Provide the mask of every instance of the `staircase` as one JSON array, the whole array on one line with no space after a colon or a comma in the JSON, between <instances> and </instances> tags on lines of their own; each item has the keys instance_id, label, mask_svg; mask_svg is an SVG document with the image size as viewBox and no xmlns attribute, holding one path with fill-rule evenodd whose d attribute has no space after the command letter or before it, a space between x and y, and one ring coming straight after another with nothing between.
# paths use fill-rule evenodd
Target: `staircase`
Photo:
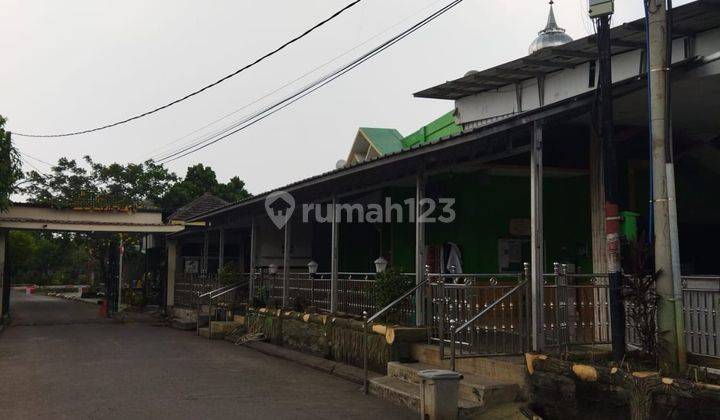
<instances>
[{"instance_id":1,"label":"staircase","mask_svg":"<svg viewBox=\"0 0 720 420\"><path fill-rule=\"evenodd\" d=\"M198 328L198 333L201 337L216 340L221 340L225 338L225 336L240 327L244 327L245 321L243 316L235 316L233 321L210 321L211 328L205 327Z\"/></svg>"},{"instance_id":2,"label":"staircase","mask_svg":"<svg viewBox=\"0 0 720 420\"><path fill-rule=\"evenodd\" d=\"M471 374L463 373L463 378L460 382L458 393L458 406L460 418L472 418L500 405L515 402L520 394L520 387L516 384ZM418 362L412 363L389 362L387 366L387 376L371 379L369 383L369 389L372 394L401 406L405 406L419 412L421 397L421 381L418 375L419 370L438 369L438 366Z\"/></svg>"}]
</instances>

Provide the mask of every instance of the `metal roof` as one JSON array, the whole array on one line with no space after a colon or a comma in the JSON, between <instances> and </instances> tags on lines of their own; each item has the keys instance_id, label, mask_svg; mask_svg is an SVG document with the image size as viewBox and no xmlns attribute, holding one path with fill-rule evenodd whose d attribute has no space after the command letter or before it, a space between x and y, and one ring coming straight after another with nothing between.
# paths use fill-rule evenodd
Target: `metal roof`
<instances>
[{"instance_id":1,"label":"metal roof","mask_svg":"<svg viewBox=\"0 0 720 420\"><path fill-rule=\"evenodd\" d=\"M596 35L592 35L565 44L558 47L550 47L541 49L532 54L483 71L474 71L458 79L415 93L414 97L456 100L466 96L493 90L567 68L571 68L597 59ZM700 0L672 9L673 33L676 37L680 37L705 31L720 26L720 0ZM611 29L612 54L614 55L645 48L645 28L644 19L639 19Z\"/></svg>"}]
</instances>

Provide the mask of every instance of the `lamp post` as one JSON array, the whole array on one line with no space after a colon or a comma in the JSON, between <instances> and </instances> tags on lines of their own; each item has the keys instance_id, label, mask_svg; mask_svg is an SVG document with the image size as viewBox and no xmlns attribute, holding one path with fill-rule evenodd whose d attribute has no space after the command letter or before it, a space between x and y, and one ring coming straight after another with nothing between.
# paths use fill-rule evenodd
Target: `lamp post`
<instances>
[{"instance_id":1,"label":"lamp post","mask_svg":"<svg viewBox=\"0 0 720 420\"><path fill-rule=\"evenodd\" d=\"M273 264L269 264L268 267L268 271L271 276L271 284L269 288L268 299L268 304L271 299L272 301L273 290L275 286L276 278L277 271L278 269L277 265Z\"/></svg>"},{"instance_id":2,"label":"lamp post","mask_svg":"<svg viewBox=\"0 0 720 420\"><path fill-rule=\"evenodd\" d=\"M374 262L376 270L376 273L380 274L381 273L385 272L388 264L387 260L385 260L382 256L377 259Z\"/></svg>"},{"instance_id":3,"label":"lamp post","mask_svg":"<svg viewBox=\"0 0 720 420\"><path fill-rule=\"evenodd\" d=\"M318 263L312 259L307 265L308 269L310 285L310 305L314 307L315 303L314 296L314 277L317 272L318 268Z\"/></svg>"},{"instance_id":4,"label":"lamp post","mask_svg":"<svg viewBox=\"0 0 720 420\"><path fill-rule=\"evenodd\" d=\"M311 274L311 275L316 273L318 269L318 263L313 260L311 260L307 265L309 274Z\"/></svg>"}]
</instances>

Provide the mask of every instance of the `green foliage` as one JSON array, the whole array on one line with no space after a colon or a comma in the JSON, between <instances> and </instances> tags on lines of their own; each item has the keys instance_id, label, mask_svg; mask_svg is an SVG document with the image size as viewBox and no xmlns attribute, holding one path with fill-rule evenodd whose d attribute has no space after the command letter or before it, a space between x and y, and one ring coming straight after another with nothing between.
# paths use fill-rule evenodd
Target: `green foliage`
<instances>
[{"instance_id":1,"label":"green foliage","mask_svg":"<svg viewBox=\"0 0 720 420\"><path fill-rule=\"evenodd\" d=\"M71 283L86 283L92 268L91 257L86 247L83 246L78 235L70 233L59 233L16 231L10 231L8 257L11 262L10 267L12 281L16 284L33 283L43 285L51 285Z\"/></svg>"},{"instance_id":2,"label":"green foliage","mask_svg":"<svg viewBox=\"0 0 720 420\"><path fill-rule=\"evenodd\" d=\"M240 265L236 263L230 262L223 264L225 265L218 270L218 282L223 285L229 285L240 281L240 275L242 272Z\"/></svg>"},{"instance_id":3,"label":"green foliage","mask_svg":"<svg viewBox=\"0 0 720 420\"><path fill-rule=\"evenodd\" d=\"M26 174L26 184L21 191L30 196L29 201L61 208L82 207L153 207L148 202L157 202L177 178L175 174L170 172L162 166L150 161L140 164L123 165L115 163L106 165L94 162L89 156L84 156L84 165L80 165L74 160L60 158L49 174L41 174L36 171L31 171Z\"/></svg>"},{"instance_id":4,"label":"green foliage","mask_svg":"<svg viewBox=\"0 0 720 420\"><path fill-rule=\"evenodd\" d=\"M652 247L640 242L630 242L627 255L625 258L626 276L623 290L628 322L639 342L640 347L644 355L652 359L656 359L658 348L657 337L658 333L656 320L659 298L655 288L659 273L652 270Z\"/></svg>"},{"instance_id":5,"label":"green foliage","mask_svg":"<svg viewBox=\"0 0 720 420\"><path fill-rule=\"evenodd\" d=\"M390 267L384 272L378 274L372 289L376 310L380 310L393 302L415 286L415 281L413 277L401 275L399 271ZM399 315L396 310L392 310L385 316L385 320L389 322L397 321Z\"/></svg>"},{"instance_id":6,"label":"green foliage","mask_svg":"<svg viewBox=\"0 0 720 420\"><path fill-rule=\"evenodd\" d=\"M255 296L252 297L252 306L256 308L260 308L267 307L270 301L270 287L266 285L256 286Z\"/></svg>"},{"instance_id":7,"label":"green foliage","mask_svg":"<svg viewBox=\"0 0 720 420\"><path fill-rule=\"evenodd\" d=\"M250 195L245 188L245 183L237 177L233 177L226 184L218 183L215 172L211 167L201 164L197 164L188 168L186 177L172 186L162 198L162 207L166 210L176 209L188 203L207 192L211 193L229 202L235 202L248 197Z\"/></svg>"},{"instance_id":8,"label":"green foliage","mask_svg":"<svg viewBox=\"0 0 720 420\"><path fill-rule=\"evenodd\" d=\"M7 120L0 115L0 211L6 211L10 205L10 196L17 191L17 181L22 178L22 168L18 150L12 145L11 133L5 131L4 126Z\"/></svg>"}]
</instances>

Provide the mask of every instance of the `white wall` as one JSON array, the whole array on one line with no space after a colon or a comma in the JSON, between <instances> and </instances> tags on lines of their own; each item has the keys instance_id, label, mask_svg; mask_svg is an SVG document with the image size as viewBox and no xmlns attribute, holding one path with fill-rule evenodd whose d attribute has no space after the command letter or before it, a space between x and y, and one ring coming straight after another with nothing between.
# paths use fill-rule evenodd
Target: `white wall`
<instances>
[{"instance_id":1,"label":"white wall","mask_svg":"<svg viewBox=\"0 0 720 420\"><path fill-rule=\"evenodd\" d=\"M518 109L515 86L511 85L469 96L456 100L457 120L466 129L475 128L522 111L527 111L540 107L537 79L531 79L522 82L522 109ZM596 89L589 86L590 63L584 63L574 68L562 70L545 75L545 106ZM612 67L613 83L636 77L643 71L642 50L635 50L613 56ZM695 44L695 55L707 55L720 50L720 29L697 34ZM673 41L673 63L685 59L685 37ZM595 86L597 84L597 66L596 68Z\"/></svg>"}]
</instances>

